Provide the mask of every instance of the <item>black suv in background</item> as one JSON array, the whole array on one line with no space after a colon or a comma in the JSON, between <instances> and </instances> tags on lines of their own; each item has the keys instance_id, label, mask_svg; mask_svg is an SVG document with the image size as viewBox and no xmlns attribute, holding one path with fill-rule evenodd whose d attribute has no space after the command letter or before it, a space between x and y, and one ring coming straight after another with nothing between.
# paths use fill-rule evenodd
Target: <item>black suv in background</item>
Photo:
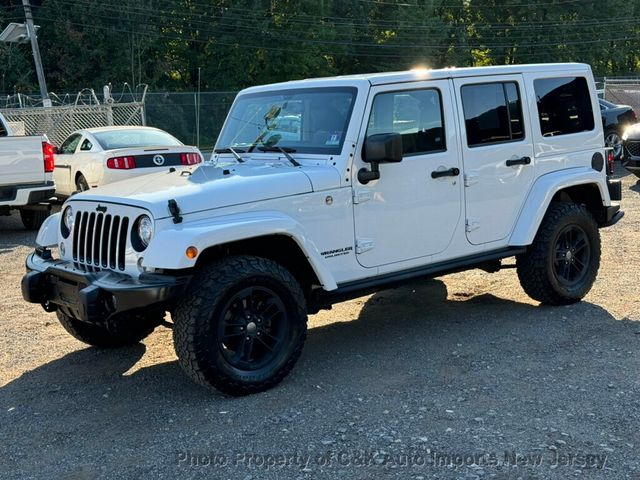
<instances>
[{"instance_id":1,"label":"black suv in background","mask_svg":"<svg viewBox=\"0 0 640 480\"><path fill-rule=\"evenodd\" d=\"M616 105L603 99L599 99L601 113L606 146L613 147L615 157L620 158L622 151L622 137L627 127L637 122L637 116L632 107L624 105Z\"/></svg>"},{"instance_id":2,"label":"black suv in background","mask_svg":"<svg viewBox=\"0 0 640 480\"><path fill-rule=\"evenodd\" d=\"M631 126L627 128L622 138L622 158L623 166L629 171L638 177L640 177L640 123Z\"/></svg>"}]
</instances>

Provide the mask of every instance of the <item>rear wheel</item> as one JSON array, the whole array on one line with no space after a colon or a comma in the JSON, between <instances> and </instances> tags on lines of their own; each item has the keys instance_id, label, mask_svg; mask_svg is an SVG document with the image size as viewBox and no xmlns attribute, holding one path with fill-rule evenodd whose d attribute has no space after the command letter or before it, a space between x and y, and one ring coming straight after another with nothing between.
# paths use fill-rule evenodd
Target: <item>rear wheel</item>
<instances>
[{"instance_id":1,"label":"rear wheel","mask_svg":"<svg viewBox=\"0 0 640 480\"><path fill-rule=\"evenodd\" d=\"M307 319L305 298L297 281L284 267L270 260L248 256L237 256L224 259L203 269L194 277L190 293L179 302L174 313L174 344L180 364L189 376L202 385L215 388L230 395L245 395L265 390L278 384L292 369L300 355L306 336Z\"/></svg>"},{"instance_id":2,"label":"rear wheel","mask_svg":"<svg viewBox=\"0 0 640 480\"><path fill-rule=\"evenodd\" d=\"M24 226L28 230L38 230L44 222L50 213L48 209L42 208L44 209L21 209L20 214L21 220Z\"/></svg>"},{"instance_id":3,"label":"rear wheel","mask_svg":"<svg viewBox=\"0 0 640 480\"><path fill-rule=\"evenodd\" d=\"M162 323L164 312L156 312L144 314L122 314L110 320L108 326L96 325L81 321L57 310L57 316L64 329L76 339L93 346L104 348L114 348L132 345L138 343L152 333L155 328Z\"/></svg>"},{"instance_id":4,"label":"rear wheel","mask_svg":"<svg viewBox=\"0 0 640 480\"><path fill-rule=\"evenodd\" d=\"M524 254L517 256L517 271L520 282L526 293L532 298L546 304L559 305L574 303L582 299L590 290L595 280L599 266L601 250L599 231L596 223L589 211L577 204L554 202L550 206L540 226L533 243Z\"/></svg>"},{"instance_id":5,"label":"rear wheel","mask_svg":"<svg viewBox=\"0 0 640 480\"><path fill-rule=\"evenodd\" d=\"M76 183L76 191L79 192L83 192L89 190L90 188L86 179L81 173L77 178Z\"/></svg>"},{"instance_id":6,"label":"rear wheel","mask_svg":"<svg viewBox=\"0 0 640 480\"><path fill-rule=\"evenodd\" d=\"M605 133L605 146L613 148L614 155L616 159L620 158L620 155L622 151L622 140L620 135L615 130L611 130Z\"/></svg>"}]
</instances>

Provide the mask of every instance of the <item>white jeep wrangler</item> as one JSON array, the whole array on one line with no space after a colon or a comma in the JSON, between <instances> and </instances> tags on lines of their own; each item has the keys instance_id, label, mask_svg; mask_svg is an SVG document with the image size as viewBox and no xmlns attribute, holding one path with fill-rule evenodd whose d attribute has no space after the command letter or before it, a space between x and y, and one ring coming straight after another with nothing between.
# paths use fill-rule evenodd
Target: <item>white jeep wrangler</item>
<instances>
[{"instance_id":1,"label":"white jeep wrangler","mask_svg":"<svg viewBox=\"0 0 640 480\"><path fill-rule=\"evenodd\" d=\"M344 300L409 281L472 268L498 271L501 259L515 256L520 283L532 299L557 306L579 301L590 291L600 265L600 229L619 220L620 184L606 177L613 156L605 150L597 97L589 65L551 64L400 72L301 81L250 88L241 92L232 106L210 162L181 172L170 170L109 185L71 197L60 212L46 220L37 237L37 250L26 259L28 272L22 282L24 298L56 313L64 328L77 339L101 347L114 347L142 341L171 312L176 352L183 368L195 381L235 396L274 387L293 368L305 342L307 315Z\"/></svg>"}]
</instances>

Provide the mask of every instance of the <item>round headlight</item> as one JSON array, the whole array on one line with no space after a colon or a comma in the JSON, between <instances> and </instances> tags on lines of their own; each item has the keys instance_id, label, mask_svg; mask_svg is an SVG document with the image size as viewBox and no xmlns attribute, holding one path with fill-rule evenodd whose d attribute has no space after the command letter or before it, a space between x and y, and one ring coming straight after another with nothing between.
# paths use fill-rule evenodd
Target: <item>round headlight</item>
<instances>
[{"instance_id":1,"label":"round headlight","mask_svg":"<svg viewBox=\"0 0 640 480\"><path fill-rule=\"evenodd\" d=\"M146 248L151 240L153 235L153 225L151 220L148 216L144 215L138 219L138 236L143 246Z\"/></svg>"},{"instance_id":2,"label":"round headlight","mask_svg":"<svg viewBox=\"0 0 640 480\"><path fill-rule=\"evenodd\" d=\"M62 217L62 224L60 229L62 234L64 238L68 238L74 226L74 220L75 222L74 213L72 207L68 206L63 212Z\"/></svg>"},{"instance_id":3,"label":"round headlight","mask_svg":"<svg viewBox=\"0 0 640 480\"><path fill-rule=\"evenodd\" d=\"M73 228L74 224L74 213L72 207L70 207L70 206L66 208L63 216L64 224L70 232Z\"/></svg>"}]
</instances>

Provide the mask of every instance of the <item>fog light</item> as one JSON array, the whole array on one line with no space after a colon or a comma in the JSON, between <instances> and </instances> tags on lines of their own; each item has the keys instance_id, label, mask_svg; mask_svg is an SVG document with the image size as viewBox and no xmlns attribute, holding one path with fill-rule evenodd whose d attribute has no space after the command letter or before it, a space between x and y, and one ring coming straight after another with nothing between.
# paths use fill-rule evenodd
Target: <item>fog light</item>
<instances>
[{"instance_id":1,"label":"fog light","mask_svg":"<svg viewBox=\"0 0 640 480\"><path fill-rule=\"evenodd\" d=\"M139 257L137 261L137 266L140 272L143 273L146 271L146 267L142 266L144 258L143 257Z\"/></svg>"},{"instance_id":2,"label":"fog light","mask_svg":"<svg viewBox=\"0 0 640 480\"><path fill-rule=\"evenodd\" d=\"M61 256L65 256L66 252L66 250L64 242L61 242L59 246L60 250L60 252Z\"/></svg>"},{"instance_id":3,"label":"fog light","mask_svg":"<svg viewBox=\"0 0 640 480\"><path fill-rule=\"evenodd\" d=\"M198 249L194 246L189 246L186 250L186 254L187 258L191 259L195 259L197 257L198 253Z\"/></svg>"}]
</instances>

